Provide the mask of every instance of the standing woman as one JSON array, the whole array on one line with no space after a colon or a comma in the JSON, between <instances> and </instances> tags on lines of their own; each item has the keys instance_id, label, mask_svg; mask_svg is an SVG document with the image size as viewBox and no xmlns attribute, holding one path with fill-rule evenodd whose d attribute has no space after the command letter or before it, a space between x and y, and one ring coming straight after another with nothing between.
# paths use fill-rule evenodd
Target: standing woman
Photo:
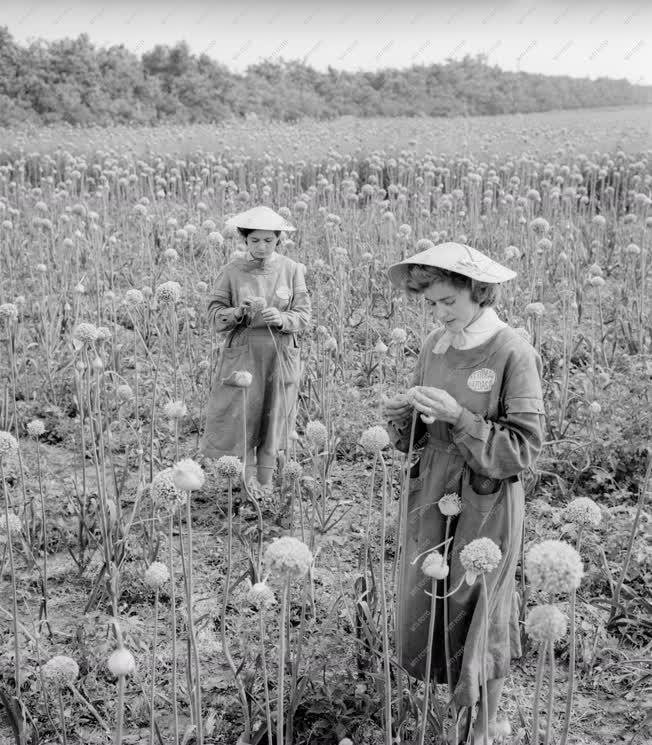
<instances>
[{"instance_id":1,"label":"standing woman","mask_svg":"<svg viewBox=\"0 0 652 745\"><path fill-rule=\"evenodd\" d=\"M305 281L305 266L276 252L282 233L296 230L283 217L267 207L255 207L232 218L229 222L238 230L246 245L246 254L234 258L222 268L208 306L208 314L216 330L227 334L209 399L205 431L200 446L201 454L210 458L233 455L244 459L246 483L256 492L269 493L279 450L287 450L287 441L294 428L300 371L300 352L297 337L310 323L311 307ZM241 370L253 376L245 391L246 413L243 421L243 399L242 376L235 376Z\"/></svg>"},{"instance_id":2,"label":"standing woman","mask_svg":"<svg viewBox=\"0 0 652 745\"><path fill-rule=\"evenodd\" d=\"M448 552L450 591L466 576L460 561L460 550L475 538L488 537L498 545L503 556L497 568L486 575L489 601L488 643L486 665L487 692L481 690L483 607L480 582L462 585L448 600L448 636L453 697L458 707L487 706L491 736L510 659L521 655L515 575L523 529L524 495L520 474L534 462L542 446L544 418L541 382L541 362L535 350L519 333L500 320L493 309L499 284L517 275L470 246L445 242L394 265L388 270L392 283L410 293L423 295L444 327L433 331L424 342L416 366L410 399L403 393L385 401L385 413L395 448L408 452L414 408L418 413L413 442L425 445L411 473L406 522L401 539L402 562L398 591L398 613L401 643L400 662L412 676L424 679L428 638L431 580L420 569L424 553L445 541L446 518L437 507L443 495L459 494L461 510L451 523L452 542ZM431 673L436 682L447 683L442 599L437 602ZM482 715L474 728L474 742L482 743Z\"/></svg>"}]
</instances>

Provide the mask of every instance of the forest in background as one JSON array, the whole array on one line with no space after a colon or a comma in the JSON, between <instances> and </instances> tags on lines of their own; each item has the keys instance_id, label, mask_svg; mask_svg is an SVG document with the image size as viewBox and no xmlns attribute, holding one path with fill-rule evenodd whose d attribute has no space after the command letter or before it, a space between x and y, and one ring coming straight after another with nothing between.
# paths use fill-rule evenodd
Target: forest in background
<instances>
[{"instance_id":1,"label":"forest in background","mask_svg":"<svg viewBox=\"0 0 652 745\"><path fill-rule=\"evenodd\" d=\"M439 64L417 65L404 69L346 72L330 67L323 73L300 61L267 60L250 66L239 75L206 54L194 55L184 41L171 46L159 45L139 57L122 45L95 47L87 35L53 41L36 40L27 45L17 44L7 27L0 27L0 127L20 124L47 125L62 123L85 125L188 123L211 123L254 114L260 118L292 122L304 118L329 119L341 116L432 116L489 115L652 103L652 86L637 86L624 79L600 78L596 80L508 71L489 65L482 54Z\"/></svg>"}]
</instances>

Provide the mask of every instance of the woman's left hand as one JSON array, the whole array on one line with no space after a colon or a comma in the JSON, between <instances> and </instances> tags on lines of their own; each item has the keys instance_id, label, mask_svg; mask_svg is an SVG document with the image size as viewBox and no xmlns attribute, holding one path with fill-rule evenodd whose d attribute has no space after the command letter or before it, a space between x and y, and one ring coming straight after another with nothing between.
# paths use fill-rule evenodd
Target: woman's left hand
<instances>
[{"instance_id":1,"label":"woman's left hand","mask_svg":"<svg viewBox=\"0 0 652 745\"><path fill-rule=\"evenodd\" d=\"M271 306L264 309L260 314L262 319L267 325L281 327L283 322L282 317L280 312L276 307Z\"/></svg>"},{"instance_id":2,"label":"woman's left hand","mask_svg":"<svg viewBox=\"0 0 652 745\"><path fill-rule=\"evenodd\" d=\"M449 393L439 388L424 386L415 386L413 389L413 404L416 409L427 416L453 424L458 420L462 412L463 408Z\"/></svg>"}]
</instances>

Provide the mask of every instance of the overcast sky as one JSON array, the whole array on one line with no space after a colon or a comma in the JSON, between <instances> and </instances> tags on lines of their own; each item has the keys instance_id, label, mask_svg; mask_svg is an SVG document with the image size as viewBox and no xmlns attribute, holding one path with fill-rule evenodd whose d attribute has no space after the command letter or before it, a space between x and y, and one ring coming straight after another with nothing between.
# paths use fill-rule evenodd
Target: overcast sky
<instances>
[{"instance_id":1,"label":"overcast sky","mask_svg":"<svg viewBox=\"0 0 652 745\"><path fill-rule=\"evenodd\" d=\"M517 0L510 2L450 2L443 0L379 0L375 2L312 0L302 2L259 0L247 2L194 0L145 2L118 0L21 0L4 0L1 4L0 25L6 25L16 40L23 43L35 38L56 39L87 33L96 45L122 44L140 54L158 43L171 44L185 39L194 53L205 52L234 71L242 72L248 65L266 58L302 59L320 71L330 64L337 69L366 70L431 63L485 52L491 63L506 69L594 78L602 76L625 78L634 83L652 84L652 2L635 0L616 2Z\"/></svg>"}]
</instances>

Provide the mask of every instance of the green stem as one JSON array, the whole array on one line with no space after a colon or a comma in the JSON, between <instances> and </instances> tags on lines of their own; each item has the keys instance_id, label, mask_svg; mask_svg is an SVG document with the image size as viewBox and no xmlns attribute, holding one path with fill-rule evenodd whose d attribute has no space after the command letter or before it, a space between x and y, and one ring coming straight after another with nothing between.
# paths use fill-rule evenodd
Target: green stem
<instances>
[{"instance_id":1,"label":"green stem","mask_svg":"<svg viewBox=\"0 0 652 745\"><path fill-rule=\"evenodd\" d=\"M389 640L388 623L388 613L385 580L385 557L386 533L387 491L387 471L383 456L379 453L379 457L383 470L382 501L380 548L379 586L381 598L381 609L383 652L383 663L385 683L385 745L392 745L392 698Z\"/></svg>"},{"instance_id":2,"label":"green stem","mask_svg":"<svg viewBox=\"0 0 652 745\"><path fill-rule=\"evenodd\" d=\"M152 648L151 671L150 704L150 724L149 745L153 745L154 739L154 712L155 690L156 668L156 651L157 641L158 619L159 592L157 587L155 591L154 616L154 624Z\"/></svg>"},{"instance_id":3,"label":"green stem","mask_svg":"<svg viewBox=\"0 0 652 745\"><path fill-rule=\"evenodd\" d=\"M65 713L61 688L58 688L58 696L60 715L61 722L62 732L63 745L67 745L67 739L65 719Z\"/></svg>"},{"instance_id":4,"label":"green stem","mask_svg":"<svg viewBox=\"0 0 652 745\"><path fill-rule=\"evenodd\" d=\"M555 670L554 649L554 645L551 641L548 645L548 647L550 665L549 682L548 697L547 718L544 745L549 745L551 735L554 704L554 684Z\"/></svg>"},{"instance_id":5,"label":"green stem","mask_svg":"<svg viewBox=\"0 0 652 745\"><path fill-rule=\"evenodd\" d=\"M488 652L488 616L488 604L489 600L486 582L486 577L484 573L481 576L482 580L483 604L483 611L484 621L483 625L481 674L482 696L483 732L483 741L484 745L489 745L489 720L488 716L489 700L487 685L487 679L486 668Z\"/></svg>"},{"instance_id":6,"label":"green stem","mask_svg":"<svg viewBox=\"0 0 652 745\"><path fill-rule=\"evenodd\" d=\"M277 698L277 725L276 730L277 734L276 741L277 745L284 745L283 731L284 729L284 682L285 662L286 646L285 642L286 624L286 617L289 598L290 584L289 575L285 580L284 585L282 590L279 625L279 658L278 675Z\"/></svg>"},{"instance_id":7,"label":"green stem","mask_svg":"<svg viewBox=\"0 0 652 745\"><path fill-rule=\"evenodd\" d=\"M425 688L424 693L422 717L419 741L419 745L424 745L427 726L429 706L429 697L431 685L432 652L435 627L436 609L436 591L437 579L432 578L431 586L432 590L428 636L426 652L426 665L424 679Z\"/></svg>"},{"instance_id":8,"label":"green stem","mask_svg":"<svg viewBox=\"0 0 652 745\"><path fill-rule=\"evenodd\" d=\"M262 606L259 611L260 640L262 669L264 690L265 707L268 745L273 745L273 733L269 692L268 675L265 648L265 628L263 612Z\"/></svg>"},{"instance_id":9,"label":"green stem","mask_svg":"<svg viewBox=\"0 0 652 745\"><path fill-rule=\"evenodd\" d=\"M7 545L10 564L10 568L12 592L12 613L14 629L14 652L15 658L14 662L16 693L17 698L20 699L21 693L21 661L18 623L17 595L16 578L13 548L12 533L9 520L9 497L7 491L4 469L1 456L0 459L0 479L2 482L4 501L5 515L5 523L7 531Z\"/></svg>"},{"instance_id":10,"label":"green stem","mask_svg":"<svg viewBox=\"0 0 652 745\"><path fill-rule=\"evenodd\" d=\"M548 646L548 642L544 642L540 644L538 654L537 667L535 681L535 687L533 701L533 708L532 731L530 741L531 745L538 745L539 741L539 702L544 670L545 658Z\"/></svg>"},{"instance_id":11,"label":"green stem","mask_svg":"<svg viewBox=\"0 0 652 745\"><path fill-rule=\"evenodd\" d=\"M124 702L124 694L125 676L120 674L118 681L118 698L116 714L116 727L114 739L114 745L122 745L123 714Z\"/></svg>"},{"instance_id":12,"label":"green stem","mask_svg":"<svg viewBox=\"0 0 652 745\"><path fill-rule=\"evenodd\" d=\"M174 737L174 745L179 745L179 729L178 712L177 689L177 637L176 614L176 595L173 550L173 522L174 516L173 509L173 505L170 506L168 533L168 542L170 569L170 597L172 629L172 675L171 686L173 715Z\"/></svg>"}]
</instances>

